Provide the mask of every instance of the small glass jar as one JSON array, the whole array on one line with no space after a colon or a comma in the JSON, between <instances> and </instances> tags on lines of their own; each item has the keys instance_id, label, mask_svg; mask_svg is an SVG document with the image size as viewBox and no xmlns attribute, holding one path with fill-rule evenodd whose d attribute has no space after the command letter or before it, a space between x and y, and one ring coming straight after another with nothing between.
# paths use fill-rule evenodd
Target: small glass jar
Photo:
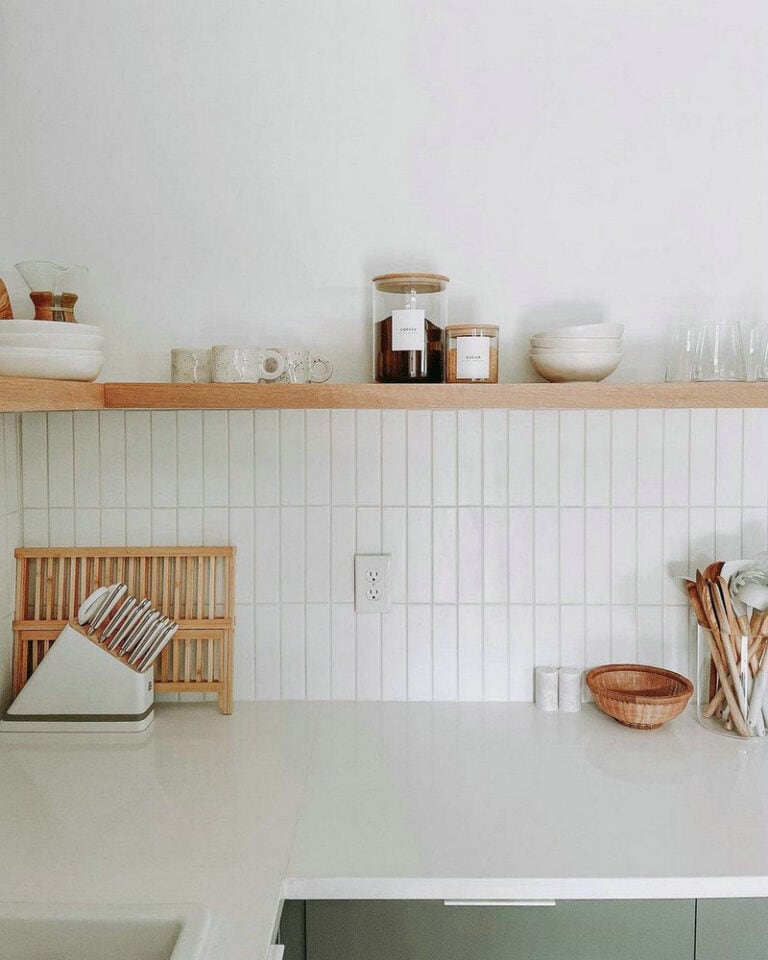
<instances>
[{"instance_id":1,"label":"small glass jar","mask_svg":"<svg viewBox=\"0 0 768 960\"><path fill-rule=\"evenodd\" d=\"M768 742L768 700L765 696L765 679L759 679L759 666L763 652L761 644L765 642L761 637L753 638L750 645L748 636L737 636L735 641L727 636L714 637L710 631L699 626L697 638L697 672L696 695L697 715L701 724L712 732L750 742ZM731 697L740 712L737 720L725 695L718 670L713 660L713 649L717 654L721 669L730 679L735 673L737 682L729 682ZM725 649L721 645L723 641L731 644L729 665Z\"/></svg>"},{"instance_id":2,"label":"small glass jar","mask_svg":"<svg viewBox=\"0 0 768 960\"><path fill-rule=\"evenodd\" d=\"M498 326L488 325L453 325L446 328L447 349L445 379L445 383L498 383Z\"/></svg>"},{"instance_id":3,"label":"small glass jar","mask_svg":"<svg viewBox=\"0 0 768 960\"><path fill-rule=\"evenodd\" d=\"M381 383L442 383L444 374L444 354L443 333L447 319L447 286L449 278L441 275L399 273L373 277L374 367L374 381Z\"/></svg>"}]
</instances>

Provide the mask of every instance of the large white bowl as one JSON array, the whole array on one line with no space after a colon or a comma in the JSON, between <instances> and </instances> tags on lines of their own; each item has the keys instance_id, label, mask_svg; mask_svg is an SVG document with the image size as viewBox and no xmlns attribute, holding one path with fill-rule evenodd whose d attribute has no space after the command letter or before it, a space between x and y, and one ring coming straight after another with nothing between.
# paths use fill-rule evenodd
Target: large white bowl
<instances>
[{"instance_id":1,"label":"large white bowl","mask_svg":"<svg viewBox=\"0 0 768 960\"><path fill-rule=\"evenodd\" d=\"M534 370L545 379L551 382L601 381L615 371L621 361L621 353L587 353L583 352L575 354L564 352L551 351L545 354L539 353L529 355L529 361Z\"/></svg>"},{"instance_id":2,"label":"large white bowl","mask_svg":"<svg viewBox=\"0 0 768 960\"><path fill-rule=\"evenodd\" d=\"M530 340L532 350L537 352L541 350L554 349L561 351L609 352L621 349L623 341L621 338L574 338L541 337Z\"/></svg>"},{"instance_id":3,"label":"large white bowl","mask_svg":"<svg viewBox=\"0 0 768 960\"><path fill-rule=\"evenodd\" d=\"M6 350L0 350L0 376L85 381L93 381L100 373L105 358L103 353L95 351L64 350L48 351L36 349L10 348Z\"/></svg>"},{"instance_id":4,"label":"large white bowl","mask_svg":"<svg viewBox=\"0 0 768 960\"><path fill-rule=\"evenodd\" d=\"M68 323L57 321L49 321L25 319L2 319L0 323L0 331L20 333L54 333L66 331L65 335L74 336L102 335L102 329L96 325L79 323Z\"/></svg>"},{"instance_id":5,"label":"large white bowl","mask_svg":"<svg viewBox=\"0 0 768 960\"><path fill-rule=\"evenodd\" d=\"M0 323L0 350L11 348L24 348L46 350L70 349L79 350L104 350L104 337L100 335L69 335L62 332L50 333L43 332L39 333L25 333L5 332ZM62 324L63 328L70 325Z\"/></svg>"},{"instance_id":6,"label":"large white bowl","mask_svg":"<svg viewBox=\"0 0 768 960\"><path fill-rule=\"evenodd\" d=\"M624 325L619 323L588 323L561 327L551 331L545 331L534 335L535 338L543 337L592 338L615 338L623 336Z\"/></svg>"}]
</instances>

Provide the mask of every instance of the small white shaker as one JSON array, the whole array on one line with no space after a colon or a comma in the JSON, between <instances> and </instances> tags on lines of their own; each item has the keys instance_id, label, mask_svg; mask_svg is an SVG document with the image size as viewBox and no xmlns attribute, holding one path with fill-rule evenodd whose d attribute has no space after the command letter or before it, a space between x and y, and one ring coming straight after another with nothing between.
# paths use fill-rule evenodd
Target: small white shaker
<instances>
[{"instance_id":1,"label":"small white shaker","mask_svg":"<svg viewBox=\"0 0 768 960\"><path fill-rule=\"evenodd\" d=\"M535 668L535 702L537 707L544 711L556 711L558 707L558 668L550 666L540 666Z\"/></svg>"},{"instance_id":2,"label":"small white shaker","mask_svg":"<svg viewBox=\"0 0 768 960\"><path fill-rule=\"evenodd\" d=\"M566 667L561 667L559 671L559 708L566 712L577 712L581 710L582 696L582 671L576 668Z\"/></svg>"}]
</instances>

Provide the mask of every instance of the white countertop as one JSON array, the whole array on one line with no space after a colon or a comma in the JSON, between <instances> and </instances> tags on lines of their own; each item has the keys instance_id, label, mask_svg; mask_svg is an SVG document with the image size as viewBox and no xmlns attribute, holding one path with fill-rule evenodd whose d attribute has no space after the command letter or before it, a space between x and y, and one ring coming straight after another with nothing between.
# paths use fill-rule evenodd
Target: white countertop
<instances>
[{"instance_id":1,"label":"white countertop","mask_svg":"<svg viewBox=\"0 0 768 960\"><path fill-rule=\"evenodd\" d=\"M577 899L581 898L768 896L768 744L745 744L705 732L690 713L659 731L645 733L622 728L589 705L579 714L543 714L528 704L238 704L232 717L223 717L209 704L163 705L145 743L122 737L4 736L0 740L0 901L94 903L197 903L210 910L213 921L208 957L220 960L263 958L271 941L281 898Z\"/></svg>"}]
</instances>

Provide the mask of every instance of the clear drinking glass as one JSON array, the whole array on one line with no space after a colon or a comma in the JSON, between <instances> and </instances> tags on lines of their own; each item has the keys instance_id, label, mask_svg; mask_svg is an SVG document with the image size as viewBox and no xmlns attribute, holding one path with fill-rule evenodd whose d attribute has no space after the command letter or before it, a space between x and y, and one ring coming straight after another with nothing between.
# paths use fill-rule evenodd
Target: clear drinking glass
<instances>
[{"instance_id":1,"label":"clear drinking glass","mask_svg":"<svg viewBox=\"0 0 768 960\"><path fill-rule=\"evenodd\" d=\"M665 378L667 382L683 381L688 382L695 379L696 359L699 342L701 335L701 324L680 324L673 330L672 343L666 367Z\"/></svg>"},{"instance_id":2,"label":"clear drinking glass","mask_svg":"<svg viewBox=\"0 0 768 960\"><path fill-rule=\"evenodd\" d=\"M756 325L749 330L747 345L747 380L768 380L768 325Z\"/></svg>"},{"instance_id":3,"label":"clear drinking glass","mask_svg":"<svg viewBox=\"0 0 768 960\"><path fill-rule=\"evenodd\" d=\"M706 323L701 328L701 332L696 352L694 379L698 381L744 381L746 377L745 355L740 324L734 320L728 322Z\"/></svg>"}]
</instances>

